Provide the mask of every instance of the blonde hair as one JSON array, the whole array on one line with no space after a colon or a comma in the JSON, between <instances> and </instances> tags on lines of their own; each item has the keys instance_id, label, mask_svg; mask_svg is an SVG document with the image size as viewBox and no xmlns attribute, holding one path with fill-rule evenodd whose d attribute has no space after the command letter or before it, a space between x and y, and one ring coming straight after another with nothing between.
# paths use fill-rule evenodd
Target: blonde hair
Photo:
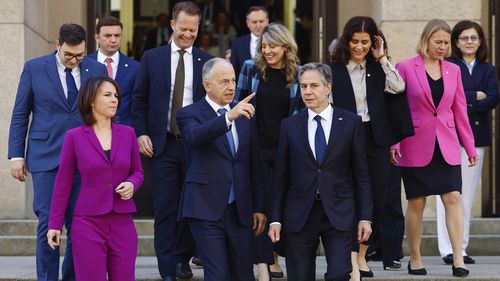
<instances>
[{"instance_id":1,"label":"blonde hair","mask_svg":"<svg viewBox=\"0 0 500 281\"><path fill-rule=\"evenodd\" d=\"M283 46L287 48L282 59L284 61L287 86L287 88L292 87L295 82L297 75L297 67L299 64L299 59L297 55L298 47L292 34L284 25L276 23L272 23L265 27L262 34L259 38L257 45L257 54L255 60L257 66L261 72L262 79L266 80L266 72L269 66L266 59L262 54L262 40L265 39L270 43L277 46Z\"/></svg>"},{"instance_id":2,"label":"blonde hair","mask_svg":"<svg viewBox=\"0 0 500 281\"><path fill-rule=\"evenodd\" d=\"M451 29L449 25L443 20L439 19L431 19L426 25L423 30L421 34L419 44L418 42L416 52L426 58L428 58L428 43L432 35L439 30L443 30L451 35ZM448 47L447 54L444 56L449 57L451 54L451 43Z\"/></svg>"}]
</instances>

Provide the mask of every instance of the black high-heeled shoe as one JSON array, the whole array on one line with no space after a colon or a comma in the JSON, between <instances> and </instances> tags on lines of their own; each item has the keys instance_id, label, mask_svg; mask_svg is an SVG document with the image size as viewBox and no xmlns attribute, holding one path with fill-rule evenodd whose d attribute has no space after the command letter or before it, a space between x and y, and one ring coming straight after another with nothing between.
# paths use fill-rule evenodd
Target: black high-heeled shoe
<instances>
[{"instance_id":1,"label":"black high-heeled shoe","mask_svg":"<svg viewBox=\"0 0 500 281\"><path fill-rule=\"evenodd\" d=\"M455 267L453 264L452 266L452 272L453 276L458 277L464 277L469 275L469 270L461 267Z\"/></svg>"},{"instance_id":2,"label":"black high-heeled shoe","mask_svg":"<svg viewBox=\"0 0 500 281\"><path fill-rule=\"evenodd\" d=\"M373 271L371 269L367 270L369 271L359 270L361 278L362 277L369 278L374 277Z\"/></svg>"},{"instance_id":3,"label":"black high-heeled shoe","mask_svg":"<svg viewBox=\"0 0 500 281\"><path fill-rule=\"evenodd\" d=\"M413 275L427 275L427 272L425 268L416 269L412 269L410 264L410 260L408 263L407 270L408 268L408 274Z\"/></svg>"}]
</instances>

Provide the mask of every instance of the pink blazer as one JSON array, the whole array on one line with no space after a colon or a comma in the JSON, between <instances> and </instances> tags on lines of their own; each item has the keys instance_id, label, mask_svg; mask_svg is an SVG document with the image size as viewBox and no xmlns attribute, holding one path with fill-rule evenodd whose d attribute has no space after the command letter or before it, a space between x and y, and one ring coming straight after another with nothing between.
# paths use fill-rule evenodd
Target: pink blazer
<instances>
[{"instance_id":1,"label":"pink blazer","mask_svg":"<svg viewBox=\"0 0 500 281\"><path fill-rule=\"evenodd\" d=\"M441 59L441 68L444 87L443 96L437 108L434 105L424 66L423 57L419 56L402 61L396 67L406 84L406 91L416 135L406 138L392 148L399 148L402 156L398 158L399 166L422 167L429 164L433 156L436 138L446 163L452 165L461 165L459 137L469 157L477 156L475 148L473 134L468 120L465 96L462 83L460 68L454 64Z\"/></svg>"},{"instance_id":2,"label":"pink blazer","mask_svg":"<svg viewBox=\"0 0 500 281\"><path fill-rule=\"evenodd\" d=\"M112 123L112 132L111 154L109 159L102 148L91 126L83 126L67 131L62 148L59 170L56 177L49 218L49 229L62 229L66 208L71 192L73 179L76 171L80 172L81 180L81 186L74 210L74 215L87 216L96 216L106 214L112 211L119 213L131 213L137 211L133 199L123 200L114 190L120 183L126 181L133 183L136 192L143 182L143 171L140 159L137 140L133 128L118 124Z\"/></svg>"}]
</instances>

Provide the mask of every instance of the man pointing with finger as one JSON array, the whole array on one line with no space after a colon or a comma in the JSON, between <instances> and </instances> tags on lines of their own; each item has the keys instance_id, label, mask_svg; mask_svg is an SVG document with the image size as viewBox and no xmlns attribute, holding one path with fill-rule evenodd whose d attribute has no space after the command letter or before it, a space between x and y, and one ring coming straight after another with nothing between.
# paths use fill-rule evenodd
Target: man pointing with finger
<instances>
[{"instance_id":1,"label":"man pointing with finger","mask_svg":"<svg viewBox=\"0 0 500 281\"><path fill-rule=\"evenodd\" d=\"M250 95L237 104L231 104L235 93L235 73L231 64L223 59L215 58L210 60L204 65L202 73L203 85L207 93L204 99L181 109L177 114L177 119L186 147L187 162L186 176L180 203L180 217L187 221L193 236L197 242L198 251L204 264L204 281L254 281L253 270L253 256L251 247L253 239L252 232L258 236L263 230L267 219L263 213L264 205L262 191L254 189L251 172L251 119L255 113L253 105L249 103L255 94Z\"/></svg>"}]
</instances>

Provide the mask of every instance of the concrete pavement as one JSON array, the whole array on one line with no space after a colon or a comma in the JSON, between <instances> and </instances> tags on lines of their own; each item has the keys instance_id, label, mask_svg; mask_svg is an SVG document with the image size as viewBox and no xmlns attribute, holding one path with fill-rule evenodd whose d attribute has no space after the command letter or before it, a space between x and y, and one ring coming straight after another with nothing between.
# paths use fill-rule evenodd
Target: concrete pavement
<instances>
[{"instance_id":1,"label":"concrete pavement","mask_svg":"<svg viewBox=\"0 0 500 281\"><path fill-rule=\"evenodd\" d=\"M407 274L406 268L408 261L408 256L402 260L402 269L395 271L383 271L381 262L370 262L369 264L375 275L375 278L366 278L363 280L382 281L380 280L401 281L405 280L420 281L435 281L458 280L460 278L453 277L451 271L451 266L445 265L439 257L423 257L424 263L428 272L428 276L412 276ZM36 281L35 265L35 261L34 257L30 256L21 257L17 256L0 256L0 281ZM464 279L468 281L500 281L500 256L474 256L476 264L467 266L471 272L470 276ZM136 265L136 281L159 281L161 280L158 274L156 258L152 257L138 257ZM326 270L326 264L324 256L317 257L317 272L316 280L323 280L323 275ZM203 275L202 268L192 265L194 276L193 281L203 280ZM285 270L284 259L280 259L281 267ZM274 279L286 281L286 277L283 279Z\"/></svg>"}]
</instances>

